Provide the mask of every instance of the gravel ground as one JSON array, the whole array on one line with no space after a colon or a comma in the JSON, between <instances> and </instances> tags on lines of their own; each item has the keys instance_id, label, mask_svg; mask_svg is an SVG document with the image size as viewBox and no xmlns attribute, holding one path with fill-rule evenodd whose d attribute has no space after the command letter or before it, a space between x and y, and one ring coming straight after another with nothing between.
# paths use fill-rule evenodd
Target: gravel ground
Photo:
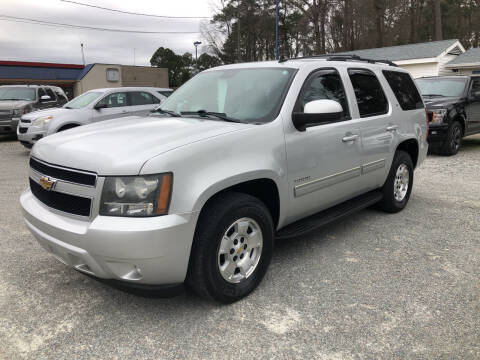
<instances>
[{"instance_id":1,"label":"gravel ground","mask_svg":"<svg viewBox=\"0 0 480 360\"><path fill-rule=\"evenodd\" d=\"M328 226L308 236L278 243L269 271L258 289L247 298L228 306L205 301L188 292L171 299L145 298L120 291L67 268L49 255L39 246L23 224L18 202L19 194L27 185L27 151L15 141L6 139L0 141L0 358L11 359L29 358L74 359L158 358L205 359L227 358L390 359L397 358L480 359L480 136L465 139L461 152L455 157L430 156L416 174L414 190L409 205L401 214L389 215L369 209L358 213L341 223Z\"/></svg>"}]
</instances>

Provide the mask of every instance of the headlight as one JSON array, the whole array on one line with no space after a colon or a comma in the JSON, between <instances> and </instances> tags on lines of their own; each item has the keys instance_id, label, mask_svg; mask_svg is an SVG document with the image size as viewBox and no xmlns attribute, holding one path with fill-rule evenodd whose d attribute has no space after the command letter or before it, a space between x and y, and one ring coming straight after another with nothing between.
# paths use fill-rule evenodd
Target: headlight
<instances>
[{"instance_id":1,"label":"headlight","mask_svg":"<svg viewBox=\"0 0 480 360\"><path fill-rule=\"evenodd\" d=\"M12 115L15 117L19 117L24 114L23 110L21 109L16 109L12 110Z\"/></svg>"},{"instance_id":2,"label":"headlight","mask_svg":"<svg viewBox=\"0 0 480 360\"><path fill-rule=\"evenodd\" d=\"M435 109L434 111L433 109L432 123L440 124L443 123L445 116L446 118L447 110L445 109Z\"/></svg>"},{"instance_id":3,"label":"headlight","mask_svg":"<svg viewBox=\"0 0 480 360\"><path fill-rule=\"evenodd\" d=\"M167 214L171 196L173 175L172 173L164 173L166 174L138 176L112 177L107 177L105 180L102 193L100 209L100 215L115 216L138 217L145 217L163 215Z\"/></svg>"},{"instance_id":4,"label":"headlight","mask_svg":"<svg viewBox=\"0 0 480 360\"><path fill-rule=\"evenodd\" d=\"M52 120L53 118L53 116L43 116L38 118L37 118L32 122L32 126L41 127L42 127Z\"/></svg>"}]
</instances>

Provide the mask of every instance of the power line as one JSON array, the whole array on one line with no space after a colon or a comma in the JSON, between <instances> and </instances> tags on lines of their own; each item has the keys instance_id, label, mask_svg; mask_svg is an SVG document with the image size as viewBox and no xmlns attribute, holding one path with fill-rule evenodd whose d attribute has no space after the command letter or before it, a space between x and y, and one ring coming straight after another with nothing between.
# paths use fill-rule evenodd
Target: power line
<instances>
[{"instance_id":1,"label":"power line","mask_svg":"<svg viewBox=\"0 0 480 360\"><path fill-rule=\"evenodd\" d=\"M80 2L69 0L60 0L60 1L77 5L89 7L109 11L126 14L133 15L145 16L150 17L165 18L188 19L207 19L211 17L203 16L174 16L158 15L142 13L132 12L115 9L99 6Z\"/></svg>"},{"instance_id":2,"label":"power line","mask_svg":"<svg viewBox=\"0 0 480 360\"><path fill-rule=\"evenodd\" d=\"M201 33L198 31L152 31L130 30L114 28L108 28L79 25L46 21L28 18L10 16L6 15L0 14L0 20L25 23L39 25L69 28L88 30L103 31L115 32L126 33L151 34L188 34Z\"/></svg>"}]
</instances>

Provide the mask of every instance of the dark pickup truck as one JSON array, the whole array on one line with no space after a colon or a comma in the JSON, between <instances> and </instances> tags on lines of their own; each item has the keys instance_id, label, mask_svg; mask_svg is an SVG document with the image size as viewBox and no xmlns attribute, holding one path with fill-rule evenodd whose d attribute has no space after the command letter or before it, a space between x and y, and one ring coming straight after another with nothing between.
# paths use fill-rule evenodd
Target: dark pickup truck
<instances>
[{"instance_id":1,"label":"dark pickup truck","mask_svg":"<svg viewBox=\"0 0 480 360\"><path fill-rule=\"evenodd\" d=\"M427 77L416 80L425 104L428 114L430 127L428 137L430 148L439 149L442 154L448 156L455 155L458 151L461 145L462 138L473 134L480 133L480 76L444 76L440 77Z\"/></svg>"}]
</instances>

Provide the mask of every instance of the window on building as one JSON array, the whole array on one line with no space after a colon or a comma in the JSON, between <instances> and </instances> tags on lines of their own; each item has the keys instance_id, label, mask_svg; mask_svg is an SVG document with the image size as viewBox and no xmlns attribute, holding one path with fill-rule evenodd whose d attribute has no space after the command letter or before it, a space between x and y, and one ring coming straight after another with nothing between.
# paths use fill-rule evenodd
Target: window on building
<instances>
[{"instance_id":1,"label":"window on building","mask_svg":"<svg viewBox=\"0 0 480 360\"><path fill-rule=\"evenodd\" d=\"M424 108L423 102L421 97L412 79L408 73L401 72L397 71L390 71L384 70L383 73L393 92L403 111L404 110L409 110L420 109Z\"/></svg>"},{"instance_id":2,"label":"window on building","mask_svg":"<svg viewBox=\"0 0 480 360\"><path fill-rule=\"evenodd\" d=\"M115 68L109 68L107 69L106 70L106 77L107 81L114 82L118 82L119 80L119 70Z\"/></svg>"},{"instance_id":3,"label":"window on building","mask_svg":"<svg viewBox=\"0 0 480 360\"><path fill-rule=\"evenodd\" d=\"M48 101L56 101L56 99L55 95L51 89L49 88L45 88L46 94L46 95L50 97L50 100Z\"/></svg>"},{"instance_id":4,"label":"window on building","mask_svg":"<svg viewBox=\"0 0 480 360\"><path fill-rule=\"evenodd\" d=\"M345 119L349 118L349 110L345 90L339 73L333 69L324 69L316 72L308 77L301 91L294 109L294 112L304 112L304 107L308 102L325 99L332 100L339 102L343 109L343 114Z\"/></svg>"},{"instance_id":5,"label":"window on building","mask_svg":"<svg viewBox=\"0 0 480 360\"><path fill-rule=\"evenodd\" d=\"M365 69L349 69L348 71L354 90L361 118L385 114L388 112L388 101L378 80L374 73Z\"/></svg>"}]
</instances>

